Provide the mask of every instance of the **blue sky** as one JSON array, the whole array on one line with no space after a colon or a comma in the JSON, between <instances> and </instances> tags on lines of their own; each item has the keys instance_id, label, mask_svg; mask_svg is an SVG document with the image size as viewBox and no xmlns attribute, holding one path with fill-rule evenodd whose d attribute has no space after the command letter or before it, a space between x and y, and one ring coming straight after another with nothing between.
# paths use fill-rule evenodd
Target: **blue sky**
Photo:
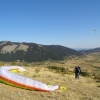
<instances>
[{"instance_id":1,"label":"blue sky","mask_svg":"<svg viewBox=\"0 0 100 100\"><path fill-rule=\"evenodd\" d=\"M39 44L48 45L60 45L71 48L93 48L100 47L100 0L0 0L0 41L4 41L5 40L15 42L26 42L30 43L31 42ZM95 29L96 31L93 30Z\"/></svg>"}]
</instances>

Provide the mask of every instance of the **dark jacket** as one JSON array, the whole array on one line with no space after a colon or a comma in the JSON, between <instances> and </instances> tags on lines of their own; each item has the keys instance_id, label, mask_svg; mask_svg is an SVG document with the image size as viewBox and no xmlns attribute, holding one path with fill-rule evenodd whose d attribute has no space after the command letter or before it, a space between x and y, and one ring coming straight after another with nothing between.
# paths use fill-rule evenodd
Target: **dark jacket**
<instances>
[{"instance_id":1,"label":"dark jacket","mask_svg":"<svg viewBox=\"0 0 100 100\"><path fill-rule=\"evenodd\" d=\"M81 70L79 66L76 66L74 70L76 74L77 73L81 73Z\"/></svg>"}]
</instances>

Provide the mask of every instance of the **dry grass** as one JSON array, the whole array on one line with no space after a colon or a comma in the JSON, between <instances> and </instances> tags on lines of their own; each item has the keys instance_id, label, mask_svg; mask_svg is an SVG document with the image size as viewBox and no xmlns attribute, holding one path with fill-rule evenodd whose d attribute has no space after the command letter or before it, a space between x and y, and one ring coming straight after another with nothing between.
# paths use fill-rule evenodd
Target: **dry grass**
<instances>
[{"instance_id":1,"label":"dry grass","mask_svg":"<svg viewBox=\"0 0 100 100\"><path fill-rule=\"evenodd\" d=\"M0 100L52 100L50 99L55 100L100 100L100 83L95 81L93 78L89 77L83 77L81 76L79 80L75 79L74 76L73 70L74 66L78 65L80 66L82 70L86 70L91 74L95 73L96 75L100 74L100 69L99 64L100 66L100 61L98 55L95 54L95 56L90 55L86 57L81 58L67 59L64 61L52 62L48 62L36 63L28 64L28 66L22 66L28 71L24 73L22 72L20 72L17 74L28 77L35 80L42 82L46 84L59 85L65 86L68 89L64 90L56 90L51 92L47 92L33 91L22 89L14 87L0 83ZM63 75L59 73L55 73L54 71L50 71L47 67L48 66L57 66L66 68L67 70L71 72L71 74L67 74ZM96 60L97 59L99 60Z\"/></svg>"}]
</instances>

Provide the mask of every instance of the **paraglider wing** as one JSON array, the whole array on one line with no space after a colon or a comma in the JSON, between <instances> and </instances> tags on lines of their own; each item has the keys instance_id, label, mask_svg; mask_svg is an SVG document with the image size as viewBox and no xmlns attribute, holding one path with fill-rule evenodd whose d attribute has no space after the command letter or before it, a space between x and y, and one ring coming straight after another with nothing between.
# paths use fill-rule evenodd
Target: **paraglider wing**
<instances>
[{"instance_id":1,"label":"paraglider wing","mask_svg":"<svg viewBox=\"0 0 100 100\"><path fill-rule=\"evenodd\" d=\"M51 85L50 87L47 85L41 82L39 82L35 80L33 80L29 78L22 76L16 74L12 72L12 69L15 69L13 70L17 69L19 71L27 71L25 69L19 66L10 66L12 67L8 66L10 67L6 66L2 66L4 67L0 67L0 81L10 85L15 86L22 88L33 90L35 90L47 92L59 89L62 89L62 87L61 87L57 85L53 86ZM64 87L63 87L64 90L66 88Z\"/></svg>"},{"instance_id":2,"label":"paraglider wing","mask_svg":"<svg viewBox=\"0 0 100 100\"><path fill-rule=\"evenodd\" d=\"M95 35L96 33L96 29L94 29Z\"/></svg>"}]
</instances>

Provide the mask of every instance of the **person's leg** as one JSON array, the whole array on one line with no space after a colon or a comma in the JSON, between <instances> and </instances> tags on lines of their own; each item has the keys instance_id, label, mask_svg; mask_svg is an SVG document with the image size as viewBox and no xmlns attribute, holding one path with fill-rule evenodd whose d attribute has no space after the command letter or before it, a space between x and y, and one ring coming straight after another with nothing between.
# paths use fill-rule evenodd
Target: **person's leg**
<instances>
[{"instance_id":1,"label":"person's leg","mask_svg":"<svg viewBox=\"0 0 100 100\"><path fill-rule=\"evenodd\" d=\"M75 73L75 80L77 77L77 73Z\"/></svg>"},{"instance_id":2,"label":"person's leg","mask_svg":"<svg viewBox=\"0 0 100 100\"><path fill-rule=\"evenodd\" d=\"M79 75L81 74L77 73L77 77L79 80L80 76Z\"/></svg>"}]
</instances>

